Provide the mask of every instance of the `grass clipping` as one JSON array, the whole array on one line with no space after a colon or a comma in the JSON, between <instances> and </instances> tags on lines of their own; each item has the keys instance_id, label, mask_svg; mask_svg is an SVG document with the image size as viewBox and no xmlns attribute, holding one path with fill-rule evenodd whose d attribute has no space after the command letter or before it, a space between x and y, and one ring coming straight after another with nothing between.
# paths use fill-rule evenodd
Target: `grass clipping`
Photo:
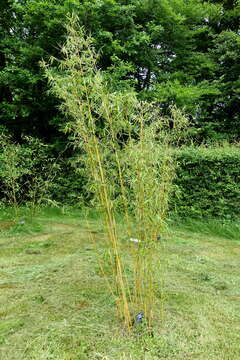
<instances>
[{"instance_id":1,"label":"grass clipping","mask_svg":"<svg viewBox=\"0 0 240 360\"><path fill-rule=\"evenodd\" d=\"M65 131L71 134L74 144L82 154L89 177L89 192L94 194L95 205L101 208L108 235L108 253L112 276L107 278L111 291L115 298L119 316L129 330L134 322L139 319L131 316L137 312L144 313L145 322L150 326L154 315L154 276L156 263L156 243L163 230L168 207L168 202L175 166L173 159L173 146L177 145L187 126L187 118L176 108L171 108L172 118L162 117L154 104L138 101L134 90L111 91L103 72L97 69L97 55L93 47L93 41L78 24L76 17L72 17L67 26L67 39L62 49L62 60L51 58L49 64L43 63L46 75L52 86L53 93L62 100L62 109L71 120L66 124ZM131 271L126 271L127 266L121 252L122 241L116 220L116 215L120 210L124 215L125 240L139 239L128 244L132 267ZM106 262L102 263L103 273Z\"/></svg>"}]
</instances>

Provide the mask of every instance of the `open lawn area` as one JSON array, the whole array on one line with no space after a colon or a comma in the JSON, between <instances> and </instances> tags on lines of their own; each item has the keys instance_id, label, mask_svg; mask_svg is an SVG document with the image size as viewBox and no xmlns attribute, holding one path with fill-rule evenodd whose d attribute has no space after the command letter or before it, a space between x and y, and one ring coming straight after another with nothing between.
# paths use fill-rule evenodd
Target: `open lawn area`
<instances>
[{"instance_id":1,"label":"open lawn area","mask_svg":"<svg viewBox=\"0 0 240 360\"><path fill-rule=\"evenodd\" d=\"M128 336L116 315L114 300L109 291L99 265L99 254L104 252L104 242L105 232L98 218L90 217L88 221L76 210L63 215L59 210L45 210L32 222L24 220L19 224L14 225L6 214L1 213L0 230L0 360L7 360L105 360L158 360L181 360L185 359L212 360L240 360L240 243L239 226L232 224L224 226L217 224L208 226L203 223L193 222L183 225L170 224L169 229L159 242L159 281L152 337L140 325ZM122 247L128 257L129 246L128 239L122 239Z\"/></svg>"}]
</instances>

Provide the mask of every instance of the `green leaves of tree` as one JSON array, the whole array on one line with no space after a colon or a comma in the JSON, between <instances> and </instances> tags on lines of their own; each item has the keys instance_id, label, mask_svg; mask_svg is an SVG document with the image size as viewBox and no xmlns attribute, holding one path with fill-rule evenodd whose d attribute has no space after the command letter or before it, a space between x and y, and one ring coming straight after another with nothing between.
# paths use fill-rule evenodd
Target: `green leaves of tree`
<instances>
[{"instance_id":1,"label":"green leaves of tree","mask_svg":"<svg viewBox=\"0 0 240 360\"><path fill-rule=\"evenodd\" d=\"M133 87L138 93L140 98L156 100L164 112L173 101L179 106L184 107L196 121L196 127L200 129L200 141L207 137L217 137L219 133L233 140L239 137L239 78L240 74L239 63L239 28L240 20L239 1L228 1L222 0L207 2L200 0L85 0L52 1L47 0L9 0L0 2L0 121L19 137L21 132L40 136L49 141L61 136L58 130L65 121L57 108L58 100L48 93L48 88L38 62L51 56L59 57L61 45L64 41L66 34L64 26L68 14L77 13L80 25L84 26L94 39L94 45L99 53L98 67L104 71L113 89Z\"/></svg>"}]
</instances>

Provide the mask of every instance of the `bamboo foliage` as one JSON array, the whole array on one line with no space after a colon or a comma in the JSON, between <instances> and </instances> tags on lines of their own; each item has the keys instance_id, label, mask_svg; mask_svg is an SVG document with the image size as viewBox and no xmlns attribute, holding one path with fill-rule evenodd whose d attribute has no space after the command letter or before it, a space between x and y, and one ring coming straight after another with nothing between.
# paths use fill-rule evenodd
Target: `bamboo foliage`
<instances>
[{"instance_id":1,"label":"bamboo foliage","mask_svg":"<svg viewBox=\"0 0 240 360\"><path fill-rule=\"evenodd\" d=\"M52 91L62 100L62 109L71 120L66 124L65 131L70 133L76 147L83 151L87 171L89 175L89 189L95 196L95 205L101 208L106 223L108 243L112 267L112 291L115 295L118 313L123 320L125 326L130 329L132 322L131 312L144 311L149 327L152 322L155 298L154 293L155 280L154 276L156 260L157 239L163 230L167 213L168 202L175 166L172 155L172 146L176 145L179 137L187 125L187 119L174 108L172 110L172 118L168 119L161 116L156 106L138 100L134 91L110 91L104 75L97 67L97 56L93 47L93 41L77 23L77 17L72 16L67 26L68 36L65 44L62 48L62 60L51 58L49 64L43 63L46 75L52 87ZM137 237L140 244L131 244L130 249L133 278L126 275L122 246L121 232L116 221L116 215L119 211L123 213L125 220L126 238ZM172 132L168 130L171 121Z\"/></svg>"}]
</instances>

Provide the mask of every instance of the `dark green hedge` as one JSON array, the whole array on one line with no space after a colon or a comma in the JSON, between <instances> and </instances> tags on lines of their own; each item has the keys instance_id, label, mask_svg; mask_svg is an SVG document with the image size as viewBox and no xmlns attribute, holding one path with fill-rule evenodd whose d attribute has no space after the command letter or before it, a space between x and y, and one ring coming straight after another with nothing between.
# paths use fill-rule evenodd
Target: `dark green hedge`
<instances>
[{"instance_id":1,"label":"dark green hedge","mask_svg":"<svg viewBox=\"0 0 240 360\"><path fill-rule=\"evenodd\" d=\"M226 146L224 147L207 148L201 147L195 148L191 147L177 152L176 155L178 163L177 173L174 183L173 195L171 201L171 211L182 217L204 217L233 218L238 218L240 214L240 147L235 147Z\"/></svg>"},{"instance_id":2,"label":"dark green hedge","mask_svg":"<svg viewBox=\"0 0 240 360\"><path fill-rule=\"evenodd\" d=\"M240 147L236 146L225 146L223 147L191 147L176 151L175 155L177 160L178 165L174 182L172 196L170 202L170 207L171 215L176 215L182 217L196 217L230 219L235 219L240 217ZM92 195L87 186L87 175L82 163L78 163L76 159L62 159L57 176L55 176L52 184L47 195L51 200L59 204L69 205L78 207L83 205L88 206L91 204ZM1 192L1 180L0 183L0 203L4 196Z\"/></svg>"},{"instance_id":3,"label":"dark green hedge","mask_svg":"<svg viewBox=\"0 0 240 360\"><path fill-rule=\"evenodd\" d=\"M190 147L176 152L176 157L178 164L175 177L170 205L171 215L176 215L182 217L195 217L231 219L239 218L240 214L240 148L231 146L205 148L207 147ZM53 200L57 200L59 203L78 206L82 204L89 205L91 197L86 188L86 177L84 173L84 169L79 168L78 175L68 160L61 169L61 173L56 179L52 193Z\"/></svg>"}]
</instances>

